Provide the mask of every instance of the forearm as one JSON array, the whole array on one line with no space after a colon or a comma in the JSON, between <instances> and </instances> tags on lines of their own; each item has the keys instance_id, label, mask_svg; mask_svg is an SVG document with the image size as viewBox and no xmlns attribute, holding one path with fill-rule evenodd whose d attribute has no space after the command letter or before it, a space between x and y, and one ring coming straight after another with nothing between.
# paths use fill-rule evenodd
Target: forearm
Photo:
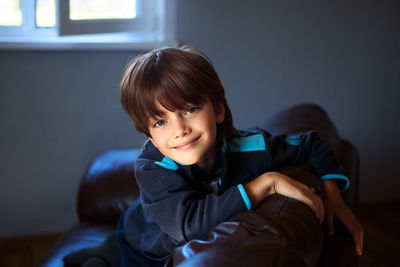
<instances>
[{"instance_id":1,"label":"forearm","mask_svg":"<svg viewBox=\"0 0 400 267\"><path fill-rule=\"evenodd\" d=\"M314 211L321 223L324 217L324 210L322 200L313 192L316 191L303 184L294 180L287 176L277 172L267 172L258 177L245 185L245 189L252 204L254 206L258 205L260 202L270 195L276 193L295 199L304 203L310 207Z\"/></svg>"},{"instance_id":2,"label":"forearm","mask_svg":"<svg viewBox=\"0 0 400 267\"><path fill-rule=\"evenodd\" d=\"M209 231L218 224L245 210L245 206L243 200L237 187L232 187L220 194L208 194L202 198L195 192L182 190L171 195L165 198L160 197L158 200L147 201L147 197L143 205L148 215L160 228L163 232L179 242L188 241L194 239L204 239Z\"/></svg>"},{"instance_id":3,"label":"forearm","mask_svg":"<svg viewBox=\"0 0 400 267\"><path fill-rule=\"evenodd\" d=\"M326 199L331 201L335 201L342 200L341 197L340 190L337 185L336 181L331 179L327 179L329 180L323 180L323 183L322 183L325 196Z\"/></svg>"},{"instance_id":4,"label":"forearm","mask_svg":"<svg viewBox=\"0 0 400 267\"><path fill-rule=\"evenodd\" d=\"M339 189L344 190L348 189L349 183L348 178L344 176L344 172L342 166L338 163L334 157L333 152L327 140L321 139L317 133L313 131L310 131L305 133L294 136L278 135L268 137L266 142L268 148L270 165L268 169L279 169L291 165L298 165L306 163L310 166L316 175L324 180L329 179L333 179L339 183Z\"/></svg>"},{"instance_id":5,"label":"forearm","mask_svg":"<svg viewBox=\"0 0 400 267\"><path fill-rule=\"evenodd\" d=\"M345 226L353 238L358 255L362 255L363 245L364 231L360 223L353 212L347 205L342 198L338 187L335 181L329 180L323 181L323 186L325 194L325 204L327 212L327 216L326 221L329 234L332 235L334 234L334 228L333 219L336 218Z\"/></svg>"},{"instance_id":6,"label":"forearm","mask_svg":"<svg viewBox=\"0 0 400 267\"><path fill-rule=\"evenodd\" d=\"M244 187L248 196L253 207L257 206L260 202L270 195L276 193L275 186L275 179L274 172L268 172L263 174L244 185Z\"/></svg>"}]
</instances>

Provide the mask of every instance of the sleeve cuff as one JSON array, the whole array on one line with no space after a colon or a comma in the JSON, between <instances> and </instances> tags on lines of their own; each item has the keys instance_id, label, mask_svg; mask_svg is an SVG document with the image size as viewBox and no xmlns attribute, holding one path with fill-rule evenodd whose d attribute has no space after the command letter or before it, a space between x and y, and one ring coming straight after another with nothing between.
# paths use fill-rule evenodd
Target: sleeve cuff
<instances>
[{"instance_id":1,"label":"sleeve cuff","mask_svg":"<svg viewBox=\"0 0 400 267\"><path fill-rule=\"evenodd\" d=\"M341 191L344 191L348 189L350 185L349 178L341 174L326 174L321 177L322 180L335 179L337 179L342 182L339 182L338 184Z\"/></svg>"},{"instance_id":2,"label":"sleeve cuff","mask_svg":"<svg viewBox=\"0 0 400 267\"><path fill-rule=\"evenodd\" d=\"M251 210L252 209L252 205L244 188L242 184L240 184L237 186L244 202L247 208L247 210Z\"/></svg>"}]
</instances>

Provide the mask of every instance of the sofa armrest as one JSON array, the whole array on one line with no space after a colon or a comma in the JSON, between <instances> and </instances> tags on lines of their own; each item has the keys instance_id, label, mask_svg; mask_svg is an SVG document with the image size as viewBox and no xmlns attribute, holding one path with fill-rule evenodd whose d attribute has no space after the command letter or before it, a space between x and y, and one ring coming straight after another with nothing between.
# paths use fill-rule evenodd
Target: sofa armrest
<instances>
[{"instance_id":1,"label":"sofa armrest","mask_svg":"<svg viewBox=\"0 0 400 267\"><path fill-rule=\"evenodd\" d=\"M320 136L322 138L328 141L333 151L335 157L343 166L350 181L350 186L346 191L342 193L343 198L352 209L356 208L358 200L359 174L359 158L357 149L349 142L341 138L333 122L322 108L314 104L300 104L277 113L272 116L260 126L273 134L286 134L290 135L311 130L316 131Z\"/></svg>"},{"instance_id":2,"label":"sofa armrest","mask_svg":"<svg viewBox=\"0 0 400 267\"><path fill-rule=\"evenodd\" d=\"M93 160L83 178L79 190L77 204L77 208L78 216L80 221L86 221L91 220L101 222L116 223L121 215L139 195L139 191L134 174L134 163L141 150L133 149L112 149L104 152L99 155Z\"/></svg>"},{"instance_id":3,"label":"sofa armrest","mask_svg":"<svg viewBox=\"0 0 400 267\"><path fill-rule=\"evenodd\" d=\"M341 153L341 138L334 124L328 115L320 106L313 104L300 104L281 111L269 117L266 121L261 124L261 128L265 129L272 134L282 134L293 135L312 130L318 133L321 138L327 140L331 147L336 158L339 160Z\"/></svg>"},{"instance_id":4,"label":"sofa armrest","mask_svg":"<svg viewBox=\"0 0 400 267\"><path fill-rule=\"evenodd\" d=\"M192 240L180 247L175 248L173 255L173 265L181 267L188 266L205 266L209 267L228 266L317 266L323 244L323 230L317 218L309 207L298 201L278 194L274 194L267 198L253 210L241 213L218 225L210 232L205 240Z\"/></svg>"}]
</instances>

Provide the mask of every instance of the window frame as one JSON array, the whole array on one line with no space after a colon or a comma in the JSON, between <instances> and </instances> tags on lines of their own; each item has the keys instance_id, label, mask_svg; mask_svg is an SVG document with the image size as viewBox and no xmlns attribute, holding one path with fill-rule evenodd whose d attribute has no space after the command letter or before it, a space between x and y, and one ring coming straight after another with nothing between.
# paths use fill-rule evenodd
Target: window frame
<instances>
[{"instance_id":1,"label":"window frame","mask_svg":"<svg viewBox=\"0 0 400 267\"><path fill-rule=\"evenodd\" d=\"M26 0L21 0L21 9L23 13L23 26L0 26L0 49L69 50L85 50L89 49L100 50L134 50L151 49L163 46L177 46L177 41L175 40L176 14L176 0L139 0L137 4L148 3L143 5L151 14L146 21L139 17L145 13L138 13L137 19L131 19L136 23L136 27L131 22L120 27L124 32L99 33L94 34L97 30L90 29L82 32L82 26L74 27L65 28L60 24L61 16L57 16L56 28L36 27L36 20L35 16L36 8L36 1ZM102 20L96 21L90 20L88 21L79 21L80 23L72 22L72 25L78 25L81 23L91 25L96 24L98 28L104 27L104 23L115 22L115 25L127 20ZM69 15L68 0L56 0L56 12L64 12L64 22L70 23L69 18L65 21L65 3L67 3ZM64 8L60 8L60 4L64 4ZM148 23L144 26L139 23Z\"/></svg>"}]
</instances>

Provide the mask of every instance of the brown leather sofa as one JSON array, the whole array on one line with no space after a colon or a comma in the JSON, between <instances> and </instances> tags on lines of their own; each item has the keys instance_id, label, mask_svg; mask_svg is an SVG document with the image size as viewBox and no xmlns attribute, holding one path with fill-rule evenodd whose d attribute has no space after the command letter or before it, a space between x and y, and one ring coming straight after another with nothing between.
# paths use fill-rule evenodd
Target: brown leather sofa
<instances>
[{"instance_id":1,"label":"brown leather sofa","mask_svg":"<svg viewBox=\"0 0 400 267\"><path fill-rule=\"evenodd\" d=\"M173 265L186 266L355 266L357 261L352 238L340 224L336 224L335 236L328 237L309 208L297 201L275 194L267 199L254 209L237 215L213 229L206 240L194 240L174 250ZM101 244L107 236L115 230L117 220L121 214L139 194L134 175L134 162L139 153L138 149L116 149L103 152L92 161L83 177L78 194L77 209L79 223L70 229L37 264L37 266L63 266L62 257L71 252ZM277 113L260 126L272 133L281 133L294 134L314 129L331 144L336 158L342 163L351 182L350 188L342 195L350 207L355 211L358 201L359 167L358 152L352 144L340 137L334 125L324 110L314 104L302 104ZM310 173L306 165L281 170L286 174L316 188L320 194L320 181Z\"/></svg>"}]
</instances>

